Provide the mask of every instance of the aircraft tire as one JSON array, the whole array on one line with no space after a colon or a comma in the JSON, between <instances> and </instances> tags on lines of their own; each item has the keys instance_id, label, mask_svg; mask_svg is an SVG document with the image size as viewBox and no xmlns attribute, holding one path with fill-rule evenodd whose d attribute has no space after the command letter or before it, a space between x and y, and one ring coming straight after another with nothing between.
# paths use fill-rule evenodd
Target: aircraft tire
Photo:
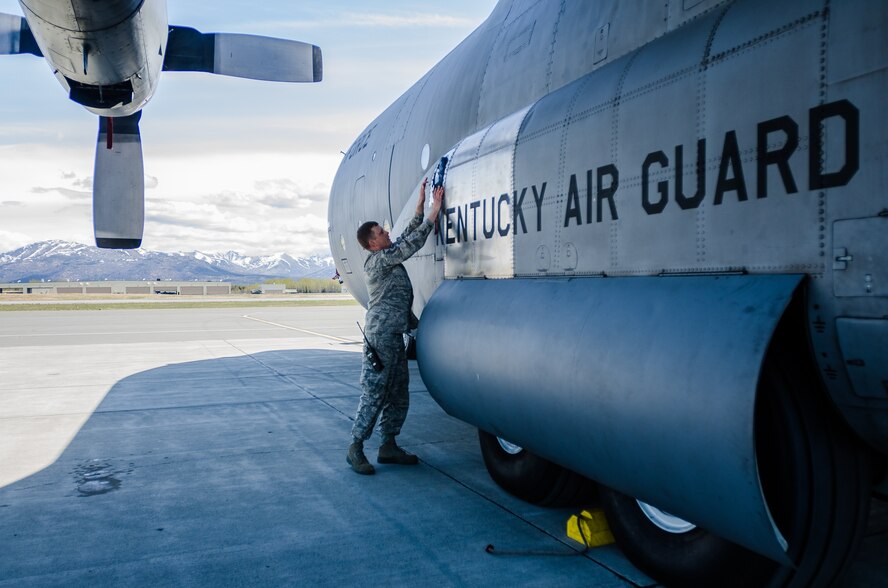
<instances>
[{"instance_id":1,"label":"aircraft tire","mask_svg":"<svg viewBox=\"0 0 888 588\"><path fill-rule=\"evenodd\" d=\"M511 494L528 502L544 506L569 506L587 503L594 494L597 487L593 481L534 454L522 448L516 453L509 453L502 446L496 436L479 429L479 442L485 465L492 479L502 488Z\"/></svg>"},{"instance_id":2,"label":"aircraft tire","mask_svg":"<svg viewBox=\"0 0 888 588\"><path fill-rule=\"evenodd\" d=\"M767 561L736 545L697 527L682 533L672 533L659 528L642 511L636 499L604 486L599 486L599 495L609 526L618 546L633 564L659 582L667 586L705 587L720 586L735 588L764 585L768 575ZM749 562L756 562L755 569L750 568Z\"/></svg>"},{"instance_id":3,"label":"aircraft tire","mask_svg":"<svg viewBox=\"0 0 888 588\"><path fill-rule=\"evenodd\" d=\"M866 527L872 480L870 453L856 438L830 404L826 393L811 367L803 369L809 362L796 345L787 344L778 334L772 347L780 351L769 356L763 369L759 404L756 415L756 425L759 467L764 491L776 523L789 543L788 554L797 566L777 568L768 586L784 587L832 586L854 558Z\"/></svg>"},{"instance_id":4,"label":"aircraft tire","mask_svg":"<svg viewBox=\"0 0 888 588\"><path fill-rule=\"evenodd\" d=\"M866 526L871 484L870 455L834 411L809 365L808 358L782 336L787 332L785 328L776 335L762 373L756 411L756 439L759 469L764 492L773 518L789 544L788 553L796 566L782 566L698 528L684 533L667 533L652 523L635 499L602 486L598 492L616 542L633 564L667 586L758 586L796 588L834 585L845 568L852 562Z\"/></svg>"}]
</instances>

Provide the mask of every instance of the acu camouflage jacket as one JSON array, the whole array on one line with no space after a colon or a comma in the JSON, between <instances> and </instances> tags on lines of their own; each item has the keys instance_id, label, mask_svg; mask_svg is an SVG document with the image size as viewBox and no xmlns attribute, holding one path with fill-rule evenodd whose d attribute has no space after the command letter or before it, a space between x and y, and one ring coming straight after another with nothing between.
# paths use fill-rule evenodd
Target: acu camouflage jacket
<instances>
[{"instance_id":1,"label":"acu camouflage jacket","mask_svg":"<svg viewBox=\"0 0 888 588\"><path fill-rule=\"evenodd\" d=\"M369 293L368 311L366 317L367 331L387 331L393 333L402 333L416 325L410 323L415 321L411 310L413 299L413 291L411 282L402 262L409 258L423 246L433 226L433 221L423 222L423 214L416 214L400 236L386 249L371 252L365 261L364 265Z\"/></svg>"}]
</instances>

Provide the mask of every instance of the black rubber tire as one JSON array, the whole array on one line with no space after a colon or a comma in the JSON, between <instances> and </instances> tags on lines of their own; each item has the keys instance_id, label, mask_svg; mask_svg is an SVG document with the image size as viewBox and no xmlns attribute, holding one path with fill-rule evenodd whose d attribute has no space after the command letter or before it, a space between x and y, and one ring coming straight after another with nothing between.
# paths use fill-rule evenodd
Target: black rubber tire
<instances>
[{"instance_id":1,"label":"black rubber tire","mask_svg":"<svg viewBox=\"0 0 888 588\"><path fill-rule=\"evenodd\" d=\"M802 332L797 313L789 313L775 336L762 371L756 406L756 440L759 471L771 514L788 543L788 554L796 565L783 567L700 529L677 535L661 530L645 516L634 499L601 486L600 498L616 541L629 560L652 577L669 586L761 586L790 588L831 587L852 560L866 526L871 484L870 455L837 414L815 374L802 337L790 335Z\"/></svg>"},{"instance_id":2,"label":"black rubber tire","mask_svg":"<svg viewBox=\"0 0 888 588\"><path fill-rule=\"evenodd\" d=\"M593 481L523 449L518 454L510 454L503 449L496 436L479 429L479 442L484 462L490 476L499 486L511 494L525 501L543 506L570 506L588 504L595 498L597 487Z\"/></svg>"},{"instance_id":3,"label":"black rubber tire","mask_svg":"<svg viewBox=\"0 0 888 588\"><path fill-rule=\"evenodd\" d=\"M778 568L771 579L770 586L798 588L834 585L842 573L853 560L866 527L872 481L871 455L839 416L815 374L813 363L803 352L804 347L787 340L787 329L778 332L764 366L757 409L757 452L761 478L770 509L789 546L788 553L797 566Z\"/></svg>"},{"instance_id":4,"label":"black rubber tire","mask_svg":"<svg viewBox=\"0 0 888 588\"><path fill-rule=\"evenodd\" d=\"M633 564L665 586L741 588L763 586L776 566L747 550L699 528L680 534L670 533L659 528L646 517L635 499L604 486L599 486L599 495L609 526L618 546Z\"/></svg>"}]
</instances>

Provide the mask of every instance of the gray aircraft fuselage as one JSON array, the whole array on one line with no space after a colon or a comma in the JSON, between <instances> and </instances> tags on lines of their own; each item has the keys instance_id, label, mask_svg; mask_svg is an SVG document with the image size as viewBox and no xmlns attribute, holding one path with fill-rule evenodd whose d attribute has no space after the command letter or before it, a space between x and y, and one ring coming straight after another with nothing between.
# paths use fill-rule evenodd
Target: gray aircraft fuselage
<instances>
[{"instance_id":1,"label":"gray aircraft fuselage","mask_svg":"<svg viewBox=\"0 0 888 588\"><path fill-rule=\"evenodd\" d=\"M592 478L662 506L778 562L787 548L762 501L753 440L755 397L762 362L778 321L791 303L803 308L806 351L814 374L853 431L881 456L888 455L888 181L885 172L888 132L883 103L888 90L888 53L884 50L888 5L882 2L703 0L697 2L501 0L487 20L364 130L344 156L332 188L329 209L330 246L347 289L365 306L368 298L356 228L369 219L391 227L393 239L410 220L419 185L443 155L449 156L445 203L435 236L406 265L415 288L415 313L421 316L419 362L429 390L448 412ZM668 478L632 473L611 454L626 447L625 429L657 430L645 455L623 458L656 466L671 461L663 442L685 449ZM713 512L727 496L738 505L736 516ZM693 477L711 476L712 488L687 491ZM574 363L559 361L587 344ZM662 407L663 430L649 409ZM437 308L428 322L422 311Z\"/></svg>"}]
</instances>

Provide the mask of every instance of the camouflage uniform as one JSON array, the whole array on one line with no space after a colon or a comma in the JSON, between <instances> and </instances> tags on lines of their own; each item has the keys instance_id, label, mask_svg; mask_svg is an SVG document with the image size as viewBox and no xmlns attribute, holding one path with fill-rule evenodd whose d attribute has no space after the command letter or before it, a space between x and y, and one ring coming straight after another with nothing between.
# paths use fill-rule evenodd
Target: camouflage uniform
<instances>
[{"instance_id":1,"label":"camouflage uniform","mask_svg":"<svg viewBox=\"0 0 888 588\"><path fill-rule=\"evenodd\" d=\"M416 319L411 310L413 299L412 284L402 263L422 247L431 231L433 224L423 221L423 214L416 214L399 238L389 248L371 252L364 264L370 298L366 318L366 338L377 352L384 366L383 371L375 371L364 355L360 382L363 390L351 435L356 439L365 440L369 438L380 414L380 431L384 441L397 436L406 417L409 405L408 383L409 377L403 334L415 325Z\"/></svg>"}]
</instances>

